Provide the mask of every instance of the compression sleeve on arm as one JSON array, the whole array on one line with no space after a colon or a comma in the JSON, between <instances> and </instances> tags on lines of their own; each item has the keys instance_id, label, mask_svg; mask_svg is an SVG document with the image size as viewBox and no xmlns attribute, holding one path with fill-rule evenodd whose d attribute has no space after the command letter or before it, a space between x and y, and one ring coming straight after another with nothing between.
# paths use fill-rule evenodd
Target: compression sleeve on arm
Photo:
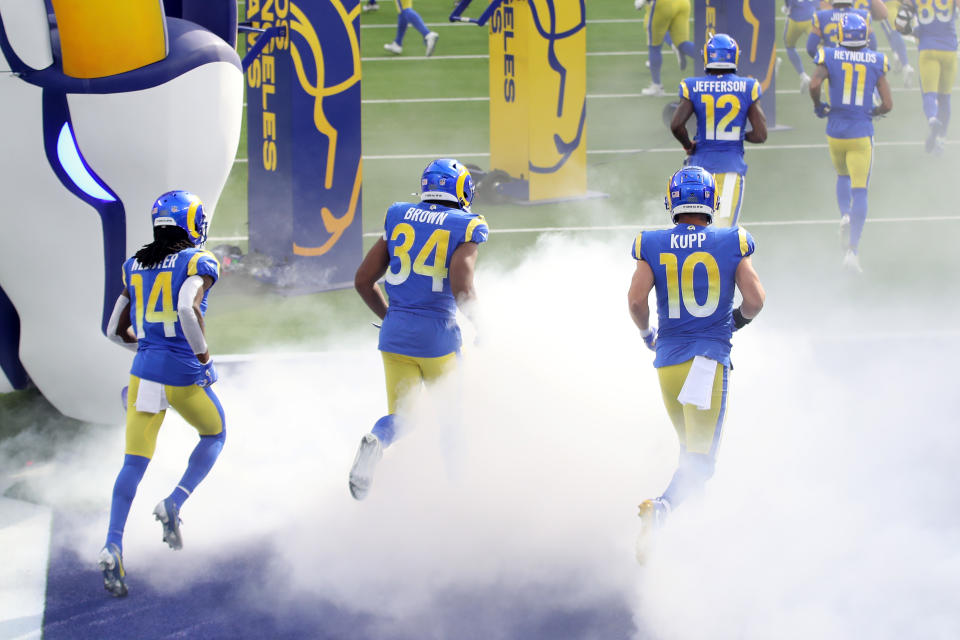
<instances>
[{"instance_id":1,"label":"compression sleeve on arm","mask_svg":"<svg viewBox=\"0 0 960 640\"><path fill-rule=\"evenodd\" d=\"M138 347L136 342L129 343L123 340L123 338L117 334L117 329L121 318L129 302L129 298L123 295L119 295L116 302L108 323L106 331L107 338L120 345L133 351L137 351Z\"/></svg>"},{"instance_id":2,"label":"compression sleeve on arm","mask_svg":"<svg viewBox=\"0 0 960 640\"><path fill-rule=\"evenodd\" d=\"M183 333L194 353L198 355L206 353L208 349L203 332L193 306L197 295L203 285L203 280L201 276L195 275L187 278L181 287L178 298L178 315Z\"/></svg>"}]
</instances>

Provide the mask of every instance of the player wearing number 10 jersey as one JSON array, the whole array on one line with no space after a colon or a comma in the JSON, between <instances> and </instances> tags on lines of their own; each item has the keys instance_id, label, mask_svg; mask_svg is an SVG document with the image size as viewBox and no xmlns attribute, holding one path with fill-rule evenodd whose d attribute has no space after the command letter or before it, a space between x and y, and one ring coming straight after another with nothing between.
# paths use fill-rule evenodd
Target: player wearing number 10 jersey
<instances>
[{"instance_id":1,"label":"player wearing number 10 jersey","mask_svg":"<svg viewBox=\"0 0 960 640\"><path fill-rule=\"evenodd\" d=\"M887 58L881 53L867 49L867 24L860 15L851 12L846 14L840 24L841 38L839 48L821 48L815 59L817 65L809 88L817 117L828 117L826 132L832 161L837 172L836 194L841 217L841 233L844 239L844 267L856 272L861 271L858 255L859 240L867 217L867 189L872 165L874 128L872 118L889 112L893 106L892 95L885 75L888 69ZM821 85L825 79L829 79L829 103L821 102ZM881 98L881 104L874 108L872 98L875 88Z\"/></svg>"},{"instance_id":2,"label":"player wearing number 10 jersey","mask_svg":"<svg viewBox=\"0 0 960 640\"><path fill-rule=\"evenodd\" d=\"M373 312L383 320L379 339L386 379L388 412L361 441L349 478L350 491L358 501L367 495L377 462L396 436L395 414L401 398L424 382L433 382L455 367L461 343L461 334L455 318L458 305L470 318L475 298L473 275L479 245L488 239L488 227L483 217L469 211L475 189L471 175L464 165L453 159L439 159L429 164L421 176L421 203L396 202L387 210L383 235L370 249L357 271L355 281L356 290ZM389 306L377 283L384 276Z\"/></svg>"},{"instance_id":3,"label":"player wearing number 10 jersey","mask_svg":"<svg viewBox=\"0 0 960 640\"><path fill-rule=\"evenodd\" d=\"M665 230L642 232L636 236L631 253L637 264L628 295L629 311L647 346L656 352L655 362L666 409L678 435L681 451L678 467L666 491L658 498L644 501L640 506L642 529L637 551L640 562L649 550L650 537L667 515L689 495L699 490L712 475L726 409L732 332L750 322L762 309L765 293L750 260L756 246L750 234L740 227L716 228L711 224L717 207L716 183L710 173L699 167L687 167L674 174L668 184L665 202L675 226ZM659 331L650 324L648 297L655 288ZM735 287L744 298L741 307L733 309Z\"/></svg>"},{"instance_id":4,"label":"player wearing number 10 jersey","mask_svg":"<svg viewBox=\"0 0 960 640\"><path fill-rule=\"evenodd\" d=\"M672 133L689 155L686 164L703 167L713 174L719 191L719 208L715 216L717 226L736 226L742 205L747 166L744 160L744 142L763 143L767 136L765 116L760 106L761 86L757 79L736 75L739 47L736 41L726 34L714 34L704 47L705 76L687 78L680 83L679 92L681 100L671 122ZM696 113L697 131L694 141L690 141L685 122ZM745 131L748 120L753 130Z\"/></svg>"}]
</instances>

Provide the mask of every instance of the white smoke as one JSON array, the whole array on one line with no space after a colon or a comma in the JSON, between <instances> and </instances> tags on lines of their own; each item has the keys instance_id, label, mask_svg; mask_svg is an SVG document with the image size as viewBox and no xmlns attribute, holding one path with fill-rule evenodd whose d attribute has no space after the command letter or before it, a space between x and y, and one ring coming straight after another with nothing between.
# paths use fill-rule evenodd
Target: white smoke
<instances>
[{"instance_id":1,"label":"white smoke","mask_svg":"<svg viewBox=\"0 0 960 640\"><path fill-rule=\"evenodd\" d=\"M761 252L755 261L770 290L766 312L735 338L730 406L716 474L702 500L682 506L670 520L649 563L641 569L633 559L638 502L661 493L674 469L677 441L664 410L652 362L627 314L626 293L633 267L627 233L596 237L555 235L540 241L514 269L500 270L482 255L478 285L486 321L476 347L468 334L460 374L419 396L404 411L410 430L386 452L367 500L356 503L347 491L347 474L360 438L385 411L382 371L373 328L360 327L322 355L260 358L225 375L216 387L227 416L227 442L218 464L183 509L185 549L175 554L164 547L150 509L176 485L196 434L171 411L161 432L156 455L134 502L124 541L129 581L148 581L171 591L238 553L263 559L258 583L249 585L268 611L298 595L376 616L386 635L437 638L454 634L437 603L456 593L550 594L543 611L630 608L640 638L943 638L960 636L960 529L954 476L960 435L949 398L955 397L939 356L945 344L956 353L957 335L901 343L902 334L861 331L863 315L839 293L831 302L847 314L836 332L814 316L800 320L803 274L782 274L776 288L766 276ZM81 557L94 558L106 530L110 490L121 461L123 427L59 456L57 472L42 489L54 504L98 504L100 515L70 540ZM509 637L513 621L494 612L470 621L471 637Z\"/></svg>"}]
</instances>

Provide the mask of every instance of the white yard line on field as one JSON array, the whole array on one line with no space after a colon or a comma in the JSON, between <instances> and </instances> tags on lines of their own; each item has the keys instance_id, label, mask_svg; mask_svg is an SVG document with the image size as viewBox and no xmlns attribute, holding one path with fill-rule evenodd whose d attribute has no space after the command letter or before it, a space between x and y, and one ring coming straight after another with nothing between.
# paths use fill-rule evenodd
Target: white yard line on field
<instances>
[{"instance_id":1,"label":"white yard line on field","mask_svg":"<svg viewBox=\"0 0 960 640\"><path fill-rule=\"evenodd\" d=\"M602 225L596 226L534 227L508 228L494 228L490 230L490 234L527 233L570 233L620 231L639 231L668 228L664 225ZM838 218L802 220L768 221L748 221L742 226L749 227L784 227L838 225ZM869 224L910 224L922 222L951 222L960 221L960 216L920 216L914 217L869 218ZM224 236L209 238L208 242L212 243L233 242L241 242L249 240L248 236ZM383 231L372 231L363 233L363 237L379 237Z\"/></svg>"}]
</instances>

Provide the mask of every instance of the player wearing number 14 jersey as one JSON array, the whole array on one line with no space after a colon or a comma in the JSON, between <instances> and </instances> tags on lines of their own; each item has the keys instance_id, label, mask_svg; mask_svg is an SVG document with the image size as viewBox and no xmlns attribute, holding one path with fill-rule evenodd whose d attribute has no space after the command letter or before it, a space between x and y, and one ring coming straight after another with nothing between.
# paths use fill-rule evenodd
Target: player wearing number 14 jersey
<instances>
[{"instance_id":1,"label":"player wearing number 14 jersey","mask_svg":"<svg viewBox=\"0 0 960 640\"><path fill-rule=\"evenodd\" d=\"M183 190L162 194L154 204L152 215L154 239L123 264L124 289L118 298L106 330L109 339L136 350L126 400L126 441L124 462L114 484L107 540L98 558L106 589L117 598L128 594L122 556L122 540L127 517L138 486L155 451L158 433L168 407L172 407L199 432L200 438L189 459L185 473L171 494L157 504L153 512L163 529L162 540L175 550L182 547L179 513L185 501L212 468L225 442L225 419L220 403L210 386L218 379L205 340L203 317L207 307L207 294L219 277L219 263L211 253L203 249L207 231L207 220L200 198Z\"/></svg>"},{"instance_id":2,"label":"player wearing number 14 jersey","mask_svg":"<svg viewBox=\"0 0 960 640\"><path fill-rule=\"evenodd\" d=\"M714 175L719 192L719 208L715 216L717 226L735 226L738 222L743 198L747 165L744 161L744 142L763 143L767 136L766 120L759 103L762 87L757 79L736 75L740 47L735 40L726 34L714 34L704 47L705 76L687 78L680 83L679 92L681 100L671 122L671 131L689 156L685 164L703 167ZM697 131L694 141L690 141L685 122L696 113ZM746 132L748 120L752 129Z\"/></svg>"},{"instance_id":3,"label":"player wearing number 14 jersey","mask_svg":"<svg viewBox=\"0 0 960 640\"><path fill-rule=\"evenodd\" d=\"M846 268L856 272L861 271L858 255L859 242L867 216L867 189L872 165L874 128L872 118L889 112L893 106L892 95L885 74L889 70L886 55L867 48L867 25L863 17L854 12L845 14L840 24L840 48L821 48L814 59L817 64L811 83L810 90L816 116L828 118L826 131L831 158L837 173L836 194L841 217L841 229L845 252L843 263ZM829 102L821 101L821 84L829 78ZM881 98L881 105L874 107L872 98L875 88Z\"/></svg>"},{"instance_id":4,"label":"player wearing number 14 jersey","mask_svg":"<svg viewBox=\"0 0 960 640\"><path fill-rule=\"evenodd\" d=\"M740 227L716 228L712 224L717 205L716 184L711 174L700 167L687 167L674 174L668 184L665 203L675 227L637 234L631 253L637 263L628 294L629 311L646 345L656 353L655 361L664 402L679 439L681 453L677 470L662 496L640 503L642 529L637 551L641 563L649 552L650 537L673 508L702 487L712 475L725 417L732 333L751 321L761 311L765 295L750 258L756 248L750 234ZM655 288L659 331L650 323L648 297ZM739 289L744 299L740 307L733 309L734 291Z\"/></svg>"},{"instance_id":5,"label":"player wearing number 14 jersey","mask_svg":"<svg viewBox=\"0 0 960 640\"><path fill-rule=\"evenodd\" d=\"M387 210L383 235L371 248L357 270L355 284L357 291L373 312L383 320L379 340L386 379L388 414L377 421L371 432L363 436L349 478L349 488L355 499L362 499L368 494L376 464L396 436L396 411L403 396L420 386L421 382L434 382L455 367L461 343L460 331L455 318L458 306L471 318L475 299L473 276L479 245L487 240L488 228L484 218L469 211L475 188L471 175L465 166L453 159L440 159L428 164L421 177L421 199L419 203L397 202ZM383 276L389 305L377 283Z\"/></svg>"}]
</instances>

